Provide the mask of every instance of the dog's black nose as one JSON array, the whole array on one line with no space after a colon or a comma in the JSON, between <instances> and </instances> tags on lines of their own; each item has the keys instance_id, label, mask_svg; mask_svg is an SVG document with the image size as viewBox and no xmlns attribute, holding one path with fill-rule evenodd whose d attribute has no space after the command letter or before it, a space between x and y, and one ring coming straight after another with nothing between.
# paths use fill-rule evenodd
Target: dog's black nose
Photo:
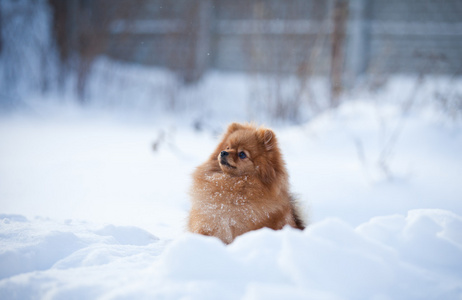
<instances>
[{"instance_id":1,"label":"dog's black nose","mask_svg":"<svg viewBox=\"0 0 462 300\"><path fill-rule=\"evenodd\" d=\"M226 151L221 151L221 157L224 157L228 155L229 153Z\"/></svg>"}]
</instances>

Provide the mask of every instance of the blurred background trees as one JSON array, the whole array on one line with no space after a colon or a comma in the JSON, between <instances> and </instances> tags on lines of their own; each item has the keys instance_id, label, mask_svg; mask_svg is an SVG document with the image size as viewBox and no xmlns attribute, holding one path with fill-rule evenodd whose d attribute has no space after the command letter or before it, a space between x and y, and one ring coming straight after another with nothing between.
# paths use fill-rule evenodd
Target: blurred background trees
<instances>
[{"instance_id":1,"label":"blurred background trees","mask_svg":"<svg viewBox=\"0 0 462 300\"><path fill-rule=\"evenodd\" d=\"M462 2L458 0L327 0L131 0L23 0L19 1L3 0L0 5L0 49L2 80L2 103L13 102L20 98L24 87L18 86L19 78L31 74L37 78L32 83L45 92L52 86L63 87L69 75L75 77L75 88L79 101L85 103L89 75L96 59L105 55L113 60L167 69L175 74L184 87L199 83L209 71L237 72L249 75L254 81L253 92L256 109L264 107L275 118L298 121L302 103L315 112L339 105L344 94L359 86L378 88L391 76L402 74L419 76L428 75L460 76L462 71ZM322 99L312 91L312 81L320 78L327 81L327 95ZM38 34L37 28L50 24L51 32ZM27 33L24 39L17 39Z\"/></svg>"}]
</instances>

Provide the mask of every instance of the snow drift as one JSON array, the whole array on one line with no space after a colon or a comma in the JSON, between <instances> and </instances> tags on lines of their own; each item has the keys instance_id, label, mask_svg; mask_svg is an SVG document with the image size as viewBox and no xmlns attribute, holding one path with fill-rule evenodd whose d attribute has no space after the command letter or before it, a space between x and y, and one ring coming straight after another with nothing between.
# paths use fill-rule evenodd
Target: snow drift
<instances>
[{"instance_id":1,"label":"snow drift","mask_svg":"<svg viewBox=\"0 0 462 300\"><path fill-rule=\"evenodd\" d=\"M462 217L445 210L411 210L408 214L377 217L355 228L340 220L334 218L315 223L303 232L287 228L281 231L264 229L243 235L228 247L215 238L186 234L173 241L161 241L140 228L111 226L100 228L88 223L70 222L62 223L40 219L29 220L21 216L2 215L0 231L2 246L0 257L1 272L0 295L2 299L95 299L177 299L185 297L189 299L419 299L459 299L462 295Z\"/></svg>"},{"instance_id":2,"label":"snow drift","mask_svg":"<svg viewBox=\"0 0 462 300\"><path fill-rule=\"evenodd\" d=\"M190 172L215 148L217 137L206 132L198 132L182 127L165 128L156 123L137 123L92 113L75 111L56 115L12 115L0 121L2 144L0 152L0 201L3 213L0 217L0 298L5 299L237 299L460 299L462 294L462 208L460 204L461 142L460 128L440 123L434 115L422 112L403 116L399 109L362 102L352 102L342 106L338 111L326 113L307 125L276 129L288 167L292 185L311 217L311 225L303 232L287 228L277 232L265 229L245 234L227 247L217 239L184 233L184 221L189 207L187 196ZM394 155L387 158L388 175L378 163L383 149L398 124L401 131L392 148ZM164 135L153 152L152 143L158 139ZM379 122L374 116L374 112L382 115Z\"/></svg>"}]
</instances>

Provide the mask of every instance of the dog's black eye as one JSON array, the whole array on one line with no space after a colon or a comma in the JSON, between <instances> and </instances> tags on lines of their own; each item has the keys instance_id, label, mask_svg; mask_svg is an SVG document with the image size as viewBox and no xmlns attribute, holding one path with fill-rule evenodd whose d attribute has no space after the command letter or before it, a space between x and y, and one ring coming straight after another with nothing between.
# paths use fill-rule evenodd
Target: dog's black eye
<instances>
[{"instance_id":1,"label":"dog's black eye","mask_svg":"<svg viewBox=\"0 0 462 300\"><path fill-rule=\"evenodd\" d=\"M238 155L239 155L239 158L244 159L247 157L245 153L246 152L241 151Z\"/></svg>"}]
</instances>

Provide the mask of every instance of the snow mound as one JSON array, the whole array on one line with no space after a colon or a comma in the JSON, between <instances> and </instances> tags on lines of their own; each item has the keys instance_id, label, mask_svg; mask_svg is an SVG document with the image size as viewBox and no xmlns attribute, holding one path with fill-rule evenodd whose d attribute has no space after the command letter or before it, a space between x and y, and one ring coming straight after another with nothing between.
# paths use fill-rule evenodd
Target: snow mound
<instances>
[{"instance_id":1,"label":"snow mound","mask_svg":"<svg viewBox=\"0 0 462 300\"><path fill-rule=\"evenodd\" d=\"M110 225L100 229L95 229L84 223L73 224L71 220L62 225L49 220L36 219L31 221L22 216L2 214L0 218L0 238L2 245L0 252L0 279L19 274L56 268L60 269L83 266L96 265L107 263L117 256L126 256L132 246L146 246L159 240L158 238L141 229L134 227L118 227Z\"/></svg>"},{"instance_id":2,"label":"snow mound","mask_svg":"<svg viewBox=\"0 0 462 300\"><path fill-rule=\"evenodd\" d=\"M146 231L135 227L129 226L120 226L108 225L102 229L95 232L96 233L103 236L109 236L114 238L119 244L126 245L136 245L141 246L146 245L158 239L158 238L152 235Z\"/></svg>"},{"instance_id":3,"label":"snow mound","mask_svg":"<svg viewBox=\"0 0 462 300\"><path fill-rule=\"evenodd\" d=\"M325 299L459 299L462 294L462 217L446 210L421 209L408 211L407 216L395 215L376 217L355 228L339 219L331 218L312 224L305 232L289 228L279 231L264 229L248 233L238 238L227 247L216 238L185 234L171 242L159 240L142 229L110 226L99 228L91 224L68 221L63 224L41 219L25 220L19 216L2 215L0 233L2 247L0 251L0 299L47 298L51 299L78 298L125 299L179 299Z\"/></svg>"}]
</instances>

